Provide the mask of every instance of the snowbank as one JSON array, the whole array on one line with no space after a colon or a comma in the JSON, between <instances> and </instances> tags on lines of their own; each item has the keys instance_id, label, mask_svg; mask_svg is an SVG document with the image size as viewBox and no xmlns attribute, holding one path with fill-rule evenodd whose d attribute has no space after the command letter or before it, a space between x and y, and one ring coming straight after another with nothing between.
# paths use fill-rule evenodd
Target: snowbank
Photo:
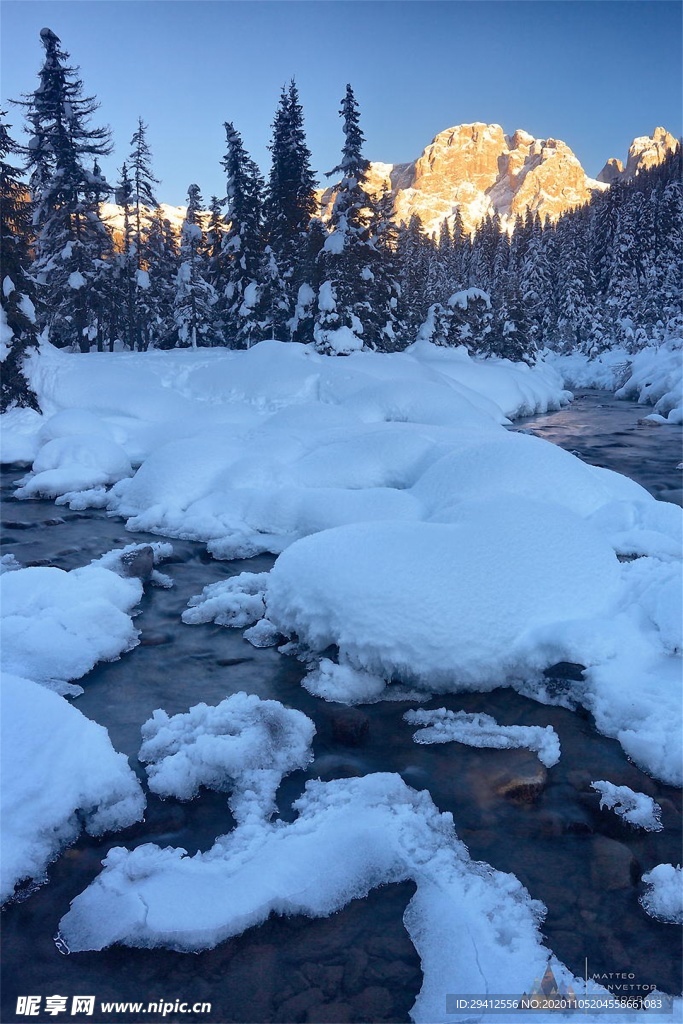
<instances>
[{"instance_id":1,"label":"snowbank","mask_svg":"<svg viewBox=\"0 0 683 1024\"><path fill-rule=\"evenodd\" d=\"M616 392L616 397L637 398L639 403L654 405L654 412L666 418L667 422L679 424L683 423L683 340L667 342L658 348L646 348L634 355L631 360L630 377Z\"/></svg>"},{"instance_id":2,"label":"snowbank","mask_svg":"<svg viewBox=\"0 0 683 1024\"><path fill-rule=\"evenodd\" d=\"M454 712L441 708L429 711L421 709L404 713L404 719L408 724L420 726L412 738L419 744L447 743L455 741L474 747L503 749L524 748L534 751L544 766L551 767L560 760L560 741L553 727L500 726L490 715L482 713L470 714L463 712Z\"/></svg>"},{"instance_id":3,"label":"snowbank","mask_svg":"<svg viewBox=\"0 0 683 1024\"><path fill-rule=\"evenodd\" d=\"M598 388L614 391L618 398L633 399L641 403L654 406L654 411L664 422L679 424L683 422L683 339L674 339L655 346L648 346L634 354L620 348L609 350L592 359L580 353L562 355L547 350L543 355L544 365L557 371L567 386L575 388Z\"/></svg>"},{"instance_id":4,"label":"snowbank","mask_svg":"<svg viewBox=\"0 0 683 1024\"><path fill-rule=\"evenodd\" d=\"M568 399L556 372L497 360L473 360L463 348L451 351L424 343L399 356L357 352L344 359L324 357L305 345L262 342L246 352L212 349L167 352L68 354L46 345L30 358L28 371L46 420L5 419L4 442L12 455L34 460L18 496L50 495L80 508L106 505L130 519L129 527L205 541L218 557L248 556L261 551L278 552L295 538L346 523L422 517L419 502L406 492L428 465L459 441L493 432L510 417L561 406ZM131 466L141 466L131 479Z\"/></svg>"},{"instance_id":5,"label":"snowbank","mask_svg":"<svg viewBox=\"0 0 683 1024\"><path fill-rule=\"evenodd\" d=\"M626 786L618 786L603 780L592 782L591 787L601 794L600 808L606 807L612 810L630 824L640 827L648 831L660 831L663 827L661 820L661 807L650 797L645 794L634 791Z\"/></svg>"},{"instance_id":6,"label":"snowbank","mask_svg":"<svg viewBox=\"0 0 683 1024\"><path fill-rule=\"evenodd\" d=\"M660 864L641 877L647 888L646 892L640 897L640 903L649 915L663 921L678 924L683 924L683 871L680 865L675 867L670 864Z\"/></svg>"},{"instance_id":7,"label":"snowbank","mask_svg":"<svg viewBox=\"0 0 683 1024\"><path fill-rule=\"evenodd\" d=\"M143 743L138 757L146 764L150 789L163 797L174 796L183 800L193 799L201 786L231 794L230 807L236 820L241 823L250 818L267 819L275 809L275 795L284 775L298 768L305 768L312 758L311 744L315 729L312 721L300 711L285 708L281 703L240 692L227 698L214 708L202 703L191 708L188 713L169 716L160 708L142 727Z\"/></svg>"},{"instance_id":8,"label":"snowbank","mask_svg":"<svg viewBox=\"0 0 683 1024\"><path fill-rule=\"evenodd\" d=\"M77 838L83 825L93 835L127 826L142 818L145 802L141 788L124 755L114 751L106 730L88 719L61 697L28 679L3 673L0 688L2 732L0 786L0 807L2 822L2 855L0 859L0 901L11 895L16 883L29 878L41 879L50 861L54 859L63 847Z\"/></svg>"},{"instance_id":9,"label":"snowbank","mask_svg":"<svg viewBox=\"0 0 683 1024\"><path fill-rule=\"evenodd\" d=\"M53 567L29 567L6 573L0 578L2 661L5 671L30 678L62 694L82 692L77 688L69 685L69 681L81 677L99 661L114 659L137 644L138 633L129 615L142 596L142 585L138 579L124 579L116 573L95 563L69 572Z\"/></svg>"}]
</instances>

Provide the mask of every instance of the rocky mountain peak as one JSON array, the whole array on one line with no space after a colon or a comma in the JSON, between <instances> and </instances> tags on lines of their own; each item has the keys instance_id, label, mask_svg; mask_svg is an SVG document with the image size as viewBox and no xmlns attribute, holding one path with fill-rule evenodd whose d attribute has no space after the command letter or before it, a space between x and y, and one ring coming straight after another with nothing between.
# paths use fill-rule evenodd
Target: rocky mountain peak
<instances>
[{"instance_id":1,"label":"rocky mountain peak","mask_svg":"<svg viewBox=\"0 0 683 1024\"><path fill-rule=\"evenodd\" d=\"M633 140L629 148L626 165L616 158L610 158L598 175L598 181L612 184L618 181L627 181L632 179L642 170L648 169L661 163L676 148L677 140L664 127L656 127L652 135L638 137Z\"/></svg>"},{"instance_id":2,"label":"rocky mountain peak","mask_svg":"<svg viewBox=\"0 0 683 1024\"><path fill-rule=\"evenodd\" d=\"M536 138L520 128L508 136L500 125L477 122L458 125L440 132L413 163L397 165L372 163L369 174L369 190L378 192L387 186L393 193L396 220L406 223L416 214L427 233L437 233L444 219L452 223L458 208L466 231L473 231L487 215L498 215L504 227L511 229L517 216L524 216L528 210L555 221L567 209L586 203L594 192L607 186L588 178L572 150L561 140ZM331 188L322 194L323 211L329 210L335 192Z\"/></svg>"}]
</instances>

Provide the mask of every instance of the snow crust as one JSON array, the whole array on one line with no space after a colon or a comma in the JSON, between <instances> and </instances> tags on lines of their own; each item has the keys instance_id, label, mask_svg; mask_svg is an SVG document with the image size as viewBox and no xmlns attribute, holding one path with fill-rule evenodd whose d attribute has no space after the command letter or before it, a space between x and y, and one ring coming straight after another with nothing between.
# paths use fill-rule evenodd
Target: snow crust
<instances>
[{"instance_id":1,"label":"snow crust","mask_svg":"<svg viewBox=\"0 0 683 1024\"><path fill-rule=\"evenodd\" d=\"M661 807L650 797L645 794L634 791L626 786L618 786L606 781L602 780L591 783L591 787L601 794L600 807L606 807L612 810L630 824L640 827L648 831L660 831L663 827L661 820Z\"/></svg>"},{"instance_id":2,"label":"snow crust","mask_svg":"<svg viewBox=\"0 0 683 1024\"><path fill-rule=\"evenodd\" d=\"M683 870L680 865L675 867L670 864L660 864L642 876L642 880L646 887L646 891L640 898L640 903L649 915L659 920L675 924L683 924Z\"/></svg>"},{"instance_id":3,"label":"snow crust","mask_svg":"<svg viewBox=\"0 0 683 1024\"><path fill-rule=\"evenodd\" d=\"M139 784L124 755L114 752L106 729L90 720L61 697L28 679L3 672L1 681L2 727L0 790L0 807L2 819L2 855L0 859L0 902L11 895L16 883L28 878L41 878L62 847L75 839L83 826L93 835L125 827L142 818L146 801Z\"/></svg>"},{"instance_id":4,"label":"snow crust","mask_svg":"<svg viewBox=\"0 0 683 1024\"><path fill-rule=\"evenodd\" d=\"M556 731L550 726L503 726L497 723L493 717L483 713L452 712L444 708L428 711L423 709L406 712L403 720L420 727L413 737L416 742L422 744L444 743L455 741L474 747L505 749L521 747L534 751L544 766L551 767L560 760L560 743Z\"/></svg>"},{"instance_id":5,"label":"snow crust","mask_svg":"<svg viewBox=\"0 0 683 1024\"><path fill-rule=\"evenodd\" d=\"M238 692L214 707L201 703L191 708L188 713L171 716L159 708L142 727L143 743L138 757L147 767L150 789L162 797L174 796L184 801L194 798L201 786L231 794L229 804L236 821L265 820L275 811L275 795L284 775L298 768L305 768L312 759L311 744L315 730L313 722L300 711L285 708L280 702Z\"/></svg>"}]
</instances>

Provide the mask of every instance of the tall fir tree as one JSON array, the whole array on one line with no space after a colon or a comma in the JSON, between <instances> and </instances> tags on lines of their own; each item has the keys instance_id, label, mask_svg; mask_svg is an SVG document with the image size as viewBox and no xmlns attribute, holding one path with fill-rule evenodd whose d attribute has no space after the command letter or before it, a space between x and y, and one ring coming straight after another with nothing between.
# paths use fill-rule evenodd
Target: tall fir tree
<instances>
[{"instance_id":1,"label":"tall fir tree","mask_svg":"<svg viewBox=\"0 0 683 1024\"><path fill-rule=\"evenodd\" d=\"M94 98L82 96L83 86L75 68L68 65L69 55L60 49L60 39L46 27L40 32L46 58L39 74L40 84L34 93L20 102L26 109L30 139L25 151L33 201L36 257L34 269L44 313L40 323L49 327L50 340L59 345L77 345L85 352L102 329L97 282L103 272L103 262L111 250L111 240L99 217L98 204L111 189L92 162L111 151L108 128L90 128L89 121L98 106Z\"/></svg>"},{"instance_id":2,"label":"tall fir tree","mask_svg":"<svg viewBox=\"0 0 683 1024\"><path fill-rule=\"evenodd\" d=\"M227 343L232 347L247 348L260 339L264 330L263 321L267 319L264 315L262 304L263 233L262 220L262 203L263 183L259 170L244 148L241 137L232 124L225 122L227 151L222 163L227 175L227 207L226 216L229 226L223 238L224 284L219 300L224 320Z\"/></svg>"},{"instance_id":3,"label":"tall fir tree","mask_svg":"<svg viewBox=\"0 0 683 1024\"><path fill-rule=\"evenodd\" d=\"M321 271L317 313L314 328L315 343L319 351L330 354L345 354L363 347L364 341L371 343L369 324L371 316L371 298L372 268L375 252L370 240L370 204L364 187L368 161L361 155L364 137L360 127L359 109L351 86L347 85L340 111L345 139L341 162L329 175L341 172L342 177L336 188L329 224L330 232L320 253Z\"/></svg>"},{"instance_id":4,"label":"tall fir tree","mask_svg":"<svg viewBox=\"0 0 683 1024\"><path fill-rule=\"evenodd\" d=\"M306 143L303 121L303 112L295 83L293 79L287 88L283 88L272 127L272 139L269 147L272 155L271 169L264 196L264 231L267 244L265 254L263 280L263 305L268 310L272 335L283 340L290 336L299 289L306 281L303 272L305 268L308 242L307 233L317 206L315 191L317 183L310 165L311 155Z\"/></svg>"},{"instance_id":5,"label":"tall fir tree","mask_svg":"<svg viewBox=\"0 0 683 1024\"><path fill-rule=\"evenodd\" d=\"M131 177L132 239L130 266L131 280L130 289L132 301L130 331L132 349L147 350L152 338L151 328L157 312L153 306L154 294L150 287L150 273L155 273L151 267L147 242L150 212L158 205L154 187L160 183L151 170L151 153L147 140L147 127L139 116L138 126L131 139L131 151L128 162Z\"/></svg>"},{"instance_id":6,"label":"tall fir tree","mask_svg":"<svg viewBox=\"0 0 683 1024\"><path fill-rule=\"evenodd\" d=\"M0 411L5 412L12 406L38 408L37 399L24 373L24 364L27 354L37 345L35 306L35 289L30 274L31 209L26 187L21 178L21 171L7 159L19 153L19 148L10 135L5 112L0 110L0 250L2 254L2 269L0 284L1 317L0 328L1 337L0 352L1 373L0 378Z\"/></svg>"},{"instance_id":7,"label":"tall fir tree","mask_svg":"<svg viewBox=\"0 0 683 1024\"><path fill-rule=\"evenodd\" d=\"M178 346L195 348L202 345L210 345L216 342L212 308L217 296L206 278L202 228L200 224L200 215L203 204L198 184L190 184L188 191L188 204L181 232L180 263L177 275L174 307Z\"/></svg>"}]
</instances>

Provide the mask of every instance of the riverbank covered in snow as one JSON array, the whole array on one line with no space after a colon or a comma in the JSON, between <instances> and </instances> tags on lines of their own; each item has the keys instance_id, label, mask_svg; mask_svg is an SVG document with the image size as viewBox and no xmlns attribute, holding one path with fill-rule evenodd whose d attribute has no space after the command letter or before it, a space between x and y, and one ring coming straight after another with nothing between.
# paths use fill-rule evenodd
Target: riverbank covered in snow
<instances>
[{"instance_id":1,"label":"riverbank covered in snow","mask_svg":"<svg viewBox=\"0 0 683 1024\"><path fill-rule=\"evenodd\" d=\"M568 388L598 388L614 392L618 398L634 400L642 404L654 406L654 412L648 418L653 422L683 424L683 340L675 339L663 343L658 346L650 345L635 354L620 348L611 349L592 359L578 352L564 355L549 351L543 353L543 363L557 371Z\"/></svg>"}]
</instances>

